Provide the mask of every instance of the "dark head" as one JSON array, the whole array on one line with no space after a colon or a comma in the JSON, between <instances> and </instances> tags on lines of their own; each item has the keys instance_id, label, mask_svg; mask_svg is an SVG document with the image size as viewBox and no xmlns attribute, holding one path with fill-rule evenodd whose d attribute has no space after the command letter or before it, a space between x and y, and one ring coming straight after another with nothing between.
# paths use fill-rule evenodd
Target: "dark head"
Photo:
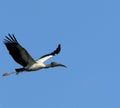
<instances>
[{"instance_id":1,"label":"dark head","mask_svg":"<svg viewBox=\"0 0 120 108\"><path fill-rule=\"evenodd\" d=\"M51 62L51 67L62 66L63 67L67 67L64 65L59 63L53 62Z\"/></svg>"}]
</instances>

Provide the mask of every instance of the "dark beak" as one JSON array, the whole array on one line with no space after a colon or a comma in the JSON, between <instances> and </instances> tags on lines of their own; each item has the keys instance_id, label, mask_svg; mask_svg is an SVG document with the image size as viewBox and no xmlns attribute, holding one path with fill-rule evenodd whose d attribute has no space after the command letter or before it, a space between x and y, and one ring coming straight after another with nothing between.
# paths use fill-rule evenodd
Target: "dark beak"
<instances>
[{"instance_id":1,"label":"dark beak","mask_svg":"<svg viewBox=\"0 0 120 108\"><path fill-rule=\"evenodd\" d=\"M62 64L58 64L57 66L61 66L66 68L68 67Z\"/></svg>"}]
</instances>

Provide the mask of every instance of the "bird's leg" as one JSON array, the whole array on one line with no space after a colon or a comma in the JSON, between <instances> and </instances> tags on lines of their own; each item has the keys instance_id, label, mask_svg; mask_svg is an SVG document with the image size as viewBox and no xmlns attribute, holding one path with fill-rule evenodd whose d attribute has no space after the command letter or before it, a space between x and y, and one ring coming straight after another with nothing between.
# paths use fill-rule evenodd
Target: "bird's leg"
<instances>
[{"instance_id":1,"label":"bird's leg","mask_svg":"<svg viewBox=\"0 0 120 108\"><path fill-rule=\"evenodd\" d=\"M7 73L3 73L2 76L8 76L17 72L5 72Z\"/></svg>"}]
</instances>

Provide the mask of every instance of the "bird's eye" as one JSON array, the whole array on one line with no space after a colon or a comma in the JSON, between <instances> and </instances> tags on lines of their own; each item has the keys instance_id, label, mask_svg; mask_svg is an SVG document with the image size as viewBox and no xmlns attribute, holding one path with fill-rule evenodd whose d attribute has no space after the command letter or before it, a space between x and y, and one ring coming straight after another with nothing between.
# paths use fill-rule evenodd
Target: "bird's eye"
<instances>
[{"instance_id":1,"label":"bird's eye","mask_svg":"<svg viewBox=\"0 0 120 108\"><path fill-rule=\"evenodd\" d=\"M54 64L56 62L51 62L51 64Z\"/></svg>"}]
</instances>

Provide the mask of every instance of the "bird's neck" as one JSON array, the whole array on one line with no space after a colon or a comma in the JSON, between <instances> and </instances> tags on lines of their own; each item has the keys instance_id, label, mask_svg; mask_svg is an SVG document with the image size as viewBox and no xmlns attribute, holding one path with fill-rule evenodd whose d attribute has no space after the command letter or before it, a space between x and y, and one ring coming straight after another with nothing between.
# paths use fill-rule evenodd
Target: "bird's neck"
<instances>
[{"instance_id":1,"label":"bird's neck","mask_svg":"<svg viewBox=\"0 0 120 108\"><path fill-rule=\"evenodd\" d=\"M51 64L50 62L50 64L46 64L45 68L48 68L53 67Z\"/></svg>"}]
</instances>

